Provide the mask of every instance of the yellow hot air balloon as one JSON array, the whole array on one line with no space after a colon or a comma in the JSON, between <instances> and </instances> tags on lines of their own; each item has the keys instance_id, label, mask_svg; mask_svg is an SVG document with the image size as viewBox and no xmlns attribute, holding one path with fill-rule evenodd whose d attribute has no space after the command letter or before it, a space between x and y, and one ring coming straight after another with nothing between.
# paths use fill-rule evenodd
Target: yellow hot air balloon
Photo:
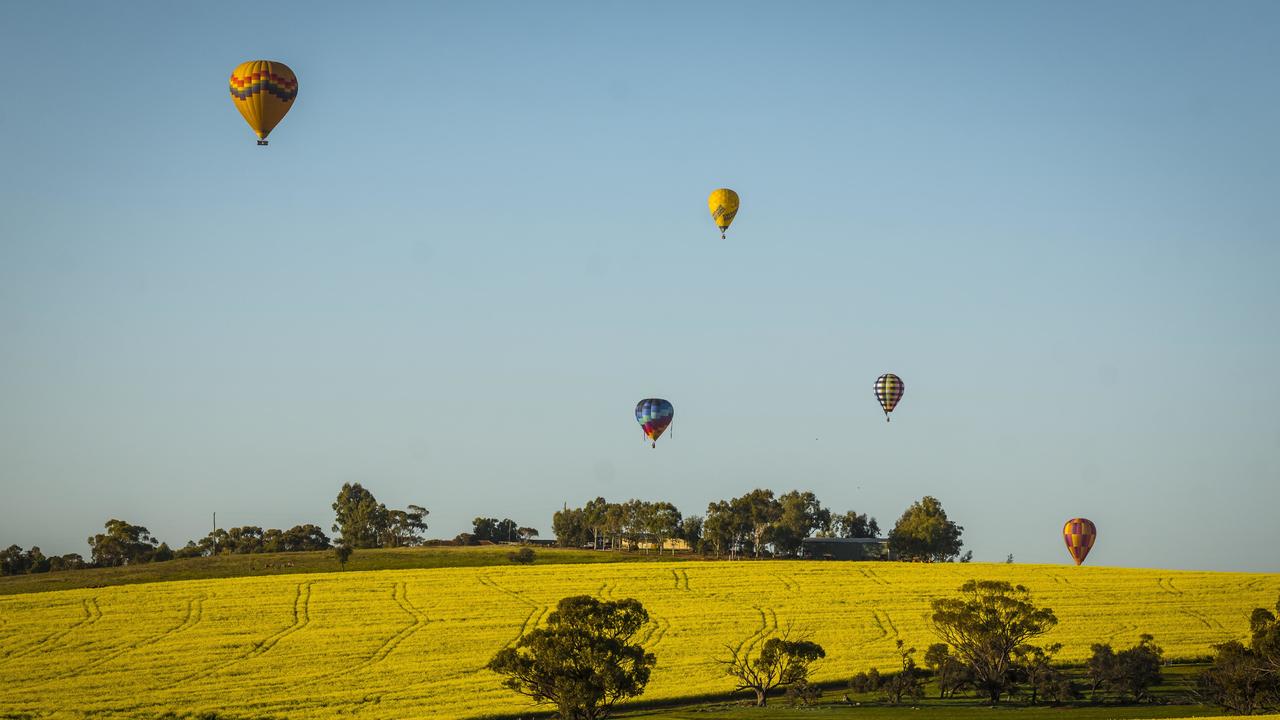
<instances>
[{"instance_id":1,"label":"yellow hot air balloon","mask_svg":"<svg viewBox=\"0 0 1280 720\"><path fill-rule=\"evenodd\" d=\"M739 198L736 192L727 188L720 188L713 191L708 198L708 204L712 217L722 234L722 239L724 239L726 231L736 215L739 208Z\"/></svg>"},{"instance_id":2,"label":"yellow hot air balloon","mask_svg":"<svg viewBox=\"0 0 1280 720\"><path fill-rule=\"evenodd\" d=\"M258 145L267 145L267 137L288 112L297 96L298 83L295 75L289 67L278 61L255 60L243 63L235 68L230 76L230 92L233 103L259 138Z\"/></svg>"}]
</instances>

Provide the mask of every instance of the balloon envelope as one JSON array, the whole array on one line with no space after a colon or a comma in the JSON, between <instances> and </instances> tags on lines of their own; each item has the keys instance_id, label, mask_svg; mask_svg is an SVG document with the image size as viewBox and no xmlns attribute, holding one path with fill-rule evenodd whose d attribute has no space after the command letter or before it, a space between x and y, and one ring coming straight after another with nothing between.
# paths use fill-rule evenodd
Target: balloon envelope
<instances>
[{"instance_id":1,"label":"balloon envelope","mask_svg":"<svg viewBox=\"0 0 1280 720\"><path fill-rule=\"evenodd\" d=\"M875 383L875 395L884 412L888 422L889 416L901 399L904 393L905 386L901 378L891 373L887 373L880 376Z\"/></svg>"},{"instance_id":2,"label":"balloon envelope","mask_svg":"<svg viewBox=\"0 0 1280 720\"><path fill-rule=\"evenodd\" d=\"M1068 550L1078 567L1085 560L1096 539L1097 533L1095 524L1090 520L1083 518L1074 518L1064 523L1063 536Z\"/></svg>"},{"instance_id":3,"label":"balloon envelope","mask_svg":"<svg viewBox=\"0 0 1280 720\"><path fill-rule=\"evenodd\" d=\"M725 232L732 222L739 208L739 198L736 192L727 188L720 188L713 191L708 198L708 204L712 217L721 233L723 238Z\"/></svg>"},{"instance_id":4,"label":"balloon envelope","mask_svg":"<svg viewBox=\"0 0 1280 720\"><path fill-rule=\"evenodd\" d=\"M298 84L296 76L288 66L278 61L255 60L240 64L233 70L230 80L230 92L233 103L259 138L259 144L265 144L265 139L287 113L297 95Z\"/></svg>"},{"instance_id":5,"label":"balloon envelope","mask_svg":"<svg viewBox=\"0 0 1280 720\"><path fill-rule=\"evenodd\" d=\"M639 402L635 409L636 420L642 427L646 438L656 447L656 441L673 421L674 409L671 403L663 399L653 398L647 398Z\"/></svg>"}]
</instances>

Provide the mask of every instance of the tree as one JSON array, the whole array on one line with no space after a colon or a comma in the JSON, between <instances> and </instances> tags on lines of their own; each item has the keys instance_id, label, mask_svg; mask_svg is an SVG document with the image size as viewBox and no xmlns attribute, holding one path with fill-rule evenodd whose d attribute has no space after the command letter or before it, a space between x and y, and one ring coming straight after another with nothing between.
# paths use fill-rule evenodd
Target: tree
<instances>
[{"instance_id":1,"label":"tree","mask_svg":"<svg viewBox=\"0 0 1280 720\"><path fill-rule=\"evenodd\" d=\"M646 529L653 535L661 555L667 539L678 536L681 528L681 513L671 502L663 502L651 503L652 512L648 515L648 524Z\"/></svg>"},{"instance_id":2,"label":"tree","mask_svg":"<svg viewBox=\"0 0 1280 720\"><path fill-rule=\"evenodd\" d=\"M726 659L716 659L726 667L726 673L737 680L736 690L752 690L755 694L757 708L766 706L768 693L773 689L807 681L812 666L825 656L825 651L819 644L803 639L791 640L789 630L783 636L771 638L758 647L758 654L753 655L750 649L742 650L738 646L726 645L731 655Z\"/></svg>"},{"instance_id":3,"label":"tree","mask_svg":"<svg viewBox=\"0 0 1280 720\"><path fill-rule=\"evenodd\" d=\"M151 536L149 531L146 527L133 525L121 520L113 519L104 524L106 532L89 537L87 541L90 546L92 562L95 566L104 567L149 562L159 541Z\"/></svg>"},{"instance_id":4,"label":"tree","mask_svg":"<svg viewBox=\"0 0 1280 720\"><path fill-rule=\"evenodd\" d=\"M695 552L701 553L703 549L703 517L696 515L691 515L682 518L679 531L677 537L685 541L691 550Z\"/></svg>"},{"instance_id":5,"label":"tree","mask_svg":"<svg viewBox=\"0 0 1280 720\"><path fill-rule=\"evenodd\" d=\"M473 520L473 529L472 533L474 540L479 541L502 542L516 540L518 524L509 518L502 519L478 517Z\"/></svg>"},{"instance_id":6,"label":"tree","mask_svg":"<svg viewBox=\"0 0 1280 720\"><path fill-rule=\"evenodd\" d=\"M380 510L385 510L385 506L380 506L373 494L357 483L344 483L332 507L337 516L331 530L338 533L343 543L353 548L370 548L379 547L380 531L384 522Z\"/></svg>"},{"instance_id":7,"label":"tree","mask_svg":"<svg viewBox=\"0 0 1280 720\"><path fill-rule=\"evenodd\" d=\"M832 522L830 511L822 507L815 494L809 491L791 491L778 497L779 516L772 528L771 537L775 550L780 554L794 556L799 554L803 539L811 536L817 531L830 526Z\"/></svg>"},{"instance_id":8,"label":"tree","mask_svg":"<svg viewBox=\"0 0 1280 720\"><path fill-rule=\"evenodd\" d=\"M1133 647L1119 652L1116 656L1118 672L1115 679L1117 688L1123 697L1126 693L1138 702L1150 699L1149 688L1162 680L1160 668L1163 651L1154 641L1154 637L1149 634L1141 634L1139 643Z\"/></svg>"},{"instance_id":9,"label":"tree","mask_svg":"<svg viewBox=\"0 0 1280 720\"><path fill-rule=\"evenodd\" d=\"M518 551L510 552L507 555L509 561L515 564L531 564L535 561L536 557L534 550L528 547L521 547Z\"/></svg>"},{"instance_id":10,"label":"tree","mask_svg":"<svg viewBox=\"0 0 1280 720\"><path fill-rule=\"evenodd\" d=\"M1092 654L1086 663L1086 676L1089 682L1090 700L1096 700L1099 689L1106 689L1118 673L1118 666L1116 656L1110 644L1095 643L1091 647Z\"/></svg>"},{"instance_id":11,"label":"tree","mask_svg":"<svg viewBox=\"0 0 1280 720\"><path fill-rule=\"evenodd\" d=\"M166 562L174 559L175 554L170 547L166 543L162 542L155 550L151 558L151 562Z\"/></svg>"},{"instance_id":12,"label":"tree","mask_svg":"<svg viewBox=\"0 0 1280 720\"><path fill-rule=\"evenodd\" d=\"M607 514L609 503L602 497L597 497L586 504L582 510L583 525L589 530L591 535L592 549L598 550L601 546L601 540L606 531L607 523Z\"/></svg>"},{"instance_id":13,"label":"tree","mask_svg":"<svg viewBox=\"0 0 1280 720\"><path fill-rule=\"evenodd\" d=\"M1232 713L1247 714L1280 709L1280 625L1276 616L1280 611L1280 601L1276 602L1276 614L1265 608L1256 608L1250 616L1251 639L1248 646L1238 641L1232 641L1215 646L1215 654L1212 666L1197 677L1198 692L1201 698Z\"/></svg>"},{"instance_id":14,"label":"tree","mask_svg":"<svg viewBox=\"0 0 1280 720\"><path fill-rule=\"evenodd\" d=\"M1035 705L1041 692L1047 689L1050 695L1057 695L1056 688L1060 674L1053 664L1054 657L1061 649L1061 643L1056 643L1043 648L1032 645L1022 645L1015 649L1015 664L1022 679L1026 681L1031 690L1030 704Z\"/></svg>"},{"instance_id":15,"label":"tree","mask_svg":"<svg viewBox=\"0 0 1280 720\"><path fill-rule=\"evenodd\" d=\"M607 717L617 701L642 694L656 660L633 638L649 621L649 615L638 601L631 599L605 602L587 595L563 598L547 619L547 625L525 634L514 645L498 652L487 665L489 670L504 676L503 686L538 702L555 705L562 720L596 720Z\"/></svg>"},{"instance_id":16,"label":"tree","mask_svg":"<svg viewBox=\"0 0 1280 720\"><path fill-rule=\"evenodd\" d=\"M961 585L959 598L939 598L932 601L931 625L936 635L953 649L956 655L971 671L976 685L987 693L992 705L996 704L1012 682L1010 672L1014 650L1047 633L1058 623L1052 609L1035 607L1028 588L1002 581L985 581L971 580Z\"/></svg>"},{"instance_id":17,"label":"tree","mask_svg":"<svg viewBox=\"0 0 1280 720\"><path fill-rule=\"evenodd\" d=\"M422 541L421 535L428 527L425 521L429 511L419 505L409 504L406 510L387 509L379 504L380 516L384 519L384 523L380 530L380 543L382 547L402 547L419 545Z\"/></svg>"},{"instance_id":18,"label":"tree","mask_svg":"<svg viewBox=\"0 0 1280 720\"><path fill-rule=\"evenodd\" d=\"M939 501L931 496L925 496L922 500L912 504L902 515L888 537L890 550L898 559L931 562L951 561L960 556L962 527L949 520Z\"/></svg>"},{"instance_id":19,"label":"tree","mask_svg":"<svg viewBox=\"0 0 1280 720\"><path fill-rule=\"evenodd\" d=\"M497 530L498 520L495 518L476 517L473 521L473 529L471 535L475 541L494 541Z\"/></svg>"},{"instance_id":20,"label":"tree","mask_svg":"<svg viewBox=\"0 0 1280 720\"><path fill-rule=\"evenodd\" d=\"M782 509L780 503L775 499L773 491L768 489L756 489L732 502L737 503L741 509L735 508L735 512L745 514L749 519L753 543L754 555L759 558L773 525L781 516Z\"/></svg>"},{"instance_id":21,"label":"tree","mask_svg":"<svg viewBox=\"0 0 1280 720\"><path fill-rule=\"evenodd\" d=\"M952 695L969 684L970 678L967 667L958 659L949 653L949 646L944 643L934 643L928 648L924 656L925 665L934 675L939 685L939 698L945 698L948 694Z\"/></svg>"},{"instance_id":22,"label":"tree","mask_svg":"<svg viewBox=\"0 0 1280 720\"><path fill-rule=\"evenodd\" d=\"M517 529L517 534L521 542L526 543L539 536L539 532L537 529L529 527L521 527Z\"/></svg>"},{"instance_id":23,"label":"tree","mask_svg":"<svg viewBox=\"0 0 1280 720\"><path fill-rule=\"evenodd\" d=\"M876 518L850 510L842 514L833 516L824 534L829 537L850 538L873 538L879 536L880 530Z\"/></svg>"},{"instance_id":24,"label":"tree","mask_svg":"<svg viewBox=\"0 0 1280 720\"><path fill-rule=\"evenodd\" d=\"M352 546L340 541L334 547L335 556L340 564L341 569L345 570L346 565L355 550Z\"/></svg>"},{"instance_id":25,"label":"tree","mask_svg":"<svg viewBox=\"0 0 1280 720\"><path fill-rule=\"evenodd\" d=\"M736 512L732 504L726 501L719 501L708 504L706 516L702 526L704 542L713 548L717 556L728 553L732 559L735 552L740 551L742 538L747 531L750 517L744 518Z\"/></svg>"},{"instance_id":26,"label":"tree","mask_svg":"<svg viewBox=\"0 0 1280 720\"><path fill-rule=\"evenodd\" d=\"M560 547L581 547L592 542L592 530L586 524L583 509L575 509L565 508L553 514L552 530Z\"/></svg>"},{"instance_id":27,"label":"tree","mask_svg":"<svg viewBox=\"0 0 1280 720\"><path fill-rule=\"evenodd\" d=\"M914 700L922 698L924 693L921 672L914 662L913 656L915 652L915 648L906 649L904 641L898 638L896 645L901 661L901 669L881 682L880 691L885 701L891 705L899 705L904 698Z\"/></svg>"}]
</instances>

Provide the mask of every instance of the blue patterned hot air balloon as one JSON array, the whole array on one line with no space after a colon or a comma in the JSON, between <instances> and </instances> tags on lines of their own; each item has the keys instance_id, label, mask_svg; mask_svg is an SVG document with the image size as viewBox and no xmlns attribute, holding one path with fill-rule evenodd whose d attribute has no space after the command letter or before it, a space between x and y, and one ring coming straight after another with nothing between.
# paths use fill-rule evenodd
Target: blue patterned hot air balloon
<instances>
[{"instance_id":1,"label":"blue patterned hot air balloon","mask_svg":"<svg viewBox=\"0 0 1280 720\"><path fill-rule=\"evenodd\" d=\"M674 409L671 403L663 399L647 398L639 402L634 410L637 422L641 424L645 438L652 442L652 446L656 448L656 441L673 421Z\"/></svg>"}]
</instances>

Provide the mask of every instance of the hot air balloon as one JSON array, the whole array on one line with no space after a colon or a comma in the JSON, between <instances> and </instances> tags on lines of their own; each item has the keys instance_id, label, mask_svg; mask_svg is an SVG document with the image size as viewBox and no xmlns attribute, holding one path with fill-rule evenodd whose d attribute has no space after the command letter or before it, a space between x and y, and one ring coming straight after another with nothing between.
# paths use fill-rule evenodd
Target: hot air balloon
<instances>
[{"instance_id":1,"label":"hot air balloon","mask_svg":"<svg viewBox=\"0 0 1280 720\"><path fill-rule=\"evenodd\" d=\"M1090 520L1083 518L1073 518L1065 523L1063 531L1064 540L1068 550L1077 566L1083 563L1096 539L1097 533L1095 524Z\"/></svg>"},{"instance_id":2,"label":"hot air balloon","mask_svg":"<svg viewBox=\"0 0 1280 720\"><path fill-rule=\"evenodd\" d=\"M234 69L230 78L230 92L233 103L259 138L258 145L268 145L266 138L287 113L297 95L298 84L296 76L289 67L278 61L255 60L243 63Z\"/></svg>"},{"instance_id":3,"label":"hot air balloon","mask_svg":"<svg viewBox=\"0 0 1280 720\"><path fill-rule=\"evenodd\" d=\"M673 419L674 409L671 403L663 399L647 398L639 402L634 410L637 422L641 424L645 437L656 449L656 441L669 426Z\"/></svg>"},{"instance_id":4,"label":"hot air balloon","mask_svg":"<svg viewBox=\"0 0 1280 720\"><path fill-rule=\"evenodd\" d=\"M875 382L875 394L884 411L887 423L890 419L889 414L893 411L903 395L905 387L903 381L893 373L887 373L880 376Z\"/></svg>"},{"instance_id":5,"label":"hot air balloon","mask_svg":"<svg viewBox=\"0 0 1280 720\"><path fill-rule=\"evenodd\" d=\"M739 207L739 198L736 192L727 188L720 188L713 191L708 198L708 204L712 217L722 234L722 239L726 238L725 233L735 217Z\"/></svg>"}]
</instances>

